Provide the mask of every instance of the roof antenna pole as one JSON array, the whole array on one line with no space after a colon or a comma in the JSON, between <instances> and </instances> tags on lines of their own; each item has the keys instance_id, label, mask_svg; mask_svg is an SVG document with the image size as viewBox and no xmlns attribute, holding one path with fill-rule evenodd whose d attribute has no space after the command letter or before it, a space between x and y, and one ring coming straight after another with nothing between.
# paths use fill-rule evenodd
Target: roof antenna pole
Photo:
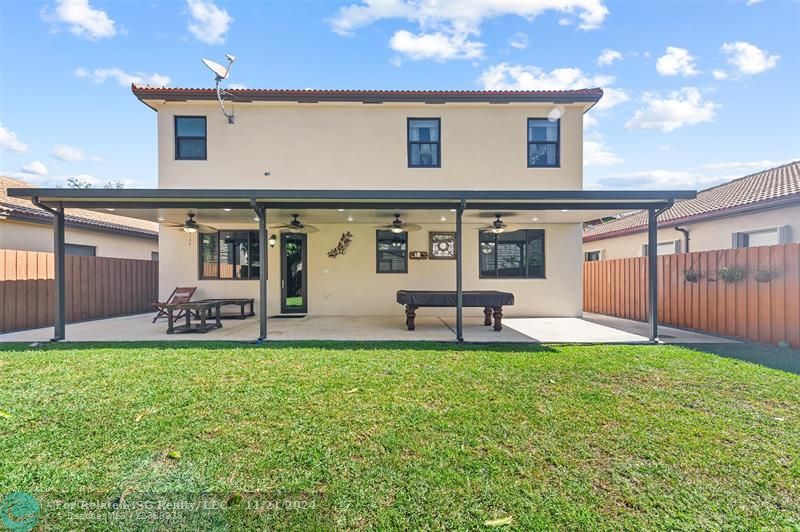
<instances>
[{"instance_id":1,"label":"roof antenna pole","mask_svg":"<svg viewBox=\"0 0 800 532\"><path fill-rule=\"evenodd\" d=\"M227 67L224 67L218 63L208 59L202 59L202 61L215 75L215 82L217 98L219 103L222 114L227 118L229 124L234 124L234 116L233 112L228 113L225 109L224 105L223 92L220 86L220 82L224 80L228 77L232 64L236 61L236 57L229 54L225 54L228 61Z\"/></svg>"}]
</instances>

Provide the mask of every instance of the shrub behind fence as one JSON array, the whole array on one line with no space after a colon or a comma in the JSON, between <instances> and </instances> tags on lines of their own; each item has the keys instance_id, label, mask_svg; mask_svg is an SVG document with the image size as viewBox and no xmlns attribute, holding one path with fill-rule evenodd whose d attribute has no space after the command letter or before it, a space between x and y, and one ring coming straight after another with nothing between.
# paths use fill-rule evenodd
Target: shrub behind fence
<instances>
[{"instance_id":1,"label":"shrub behind fence","mask_svg":"<svg viewBox=\"0 0 800 532\"><path fill-rule=\"evenodd\" d=\"M788 342L792 347L800 348L800 244L782 245L685 253L658 257L658 316L661 324L766 343ZM584 262L583 297L584 311L643 321L647 319L647 257L636 257L588 262Z\"/></svg>"}]
</instances>

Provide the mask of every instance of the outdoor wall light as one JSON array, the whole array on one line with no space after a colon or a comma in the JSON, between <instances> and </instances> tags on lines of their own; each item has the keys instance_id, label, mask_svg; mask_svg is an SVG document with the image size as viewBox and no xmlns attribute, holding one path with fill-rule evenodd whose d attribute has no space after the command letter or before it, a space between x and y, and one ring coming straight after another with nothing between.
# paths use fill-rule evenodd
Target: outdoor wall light
<instances>
[{"instance_id":1,"label":"outdoor wall light","mask_svg":"<svg viewBox=\"0 0 800 532\"><path fill-rule=\"evenodd\" d=\"M277 238L274 234L270 236L268 240L268 243L271 248L274 248L277 242Z\"/></svg>"}]
</instances>

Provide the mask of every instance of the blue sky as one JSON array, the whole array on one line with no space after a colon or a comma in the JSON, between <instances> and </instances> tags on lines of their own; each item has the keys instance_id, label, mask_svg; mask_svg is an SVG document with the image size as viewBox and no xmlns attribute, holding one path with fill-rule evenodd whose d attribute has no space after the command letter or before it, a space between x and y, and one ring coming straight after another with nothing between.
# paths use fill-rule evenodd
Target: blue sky
<instances>
[{"instance_id":1,"label":"blue sky","mask_svg":"<svg viewBox=\"0 0 800 532\"><path fill-rule=\"evenodd\" d=\"M577 0L515 1L393 0L365 2L174 0L166 2L78 0L5 1L0 4L0 172L43 185L62 185L68 176L80 176L96 185L119 180L129 186L155 186L157 179L155 114L131 96L129 82L208 88L214 80L200 62L202 56L223 62L225 52L238 56L228 83L251 88L479 89L487 88L564 89L602 85L608 92L602 105L591 111L585 134L585 183L590 188L702 188L800 157L800 3L774 0L686 1L633 1Z\"/></svg>"}]
</instances>

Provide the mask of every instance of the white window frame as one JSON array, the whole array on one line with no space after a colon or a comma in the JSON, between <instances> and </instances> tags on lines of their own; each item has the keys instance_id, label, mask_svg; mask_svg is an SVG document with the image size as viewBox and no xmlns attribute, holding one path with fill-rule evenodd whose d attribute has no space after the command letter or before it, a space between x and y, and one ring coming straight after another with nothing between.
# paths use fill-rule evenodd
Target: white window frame
<instances>
[{"instance_id":1,"label":"white window frame","mask_svg":"<svg viewBox=\"0 0 800 532\"><path fill-rule=\"evenodd\" d=\"M772 232L776 233L776 243L767 245L777 245L786 244L791 242L790 230L790 226L787 225L754 229L732 233L732 248L736 249L738 248L759 247L757 246L750 246L749 239L751 235Z\"/></svg>"},{"instance_id":2,"label":"white window frame","mask_svg":"<svg viewBox=\"0 0 800 532\"><path fill-rule=\"evenodd\" d=\"M594 249L592 250L586 250L584 253L584 261L587 262L594 262L592 261L588 261L588 254L593 253L598 253L599 259L598 257L598 261L600 260L604 260L605 258L605 250L603 249Z\"/></svg>"},{"instance_id":3,"label":"white window frame","mask_svg":"<svg viewBox=\"0 0 800 532\"><path fill-rule=\"evenodd\" d=\"M682 253L682 239L676 239L674 240L670 240L657 242L657 255L660 256L667 255L678 254ZM659 248L669 245L673 248L669 253L658 253ZM645 257L647 256L648 244L646 243L642 245L641 252L641 256Z\"/></svg>"}]
</instances>

